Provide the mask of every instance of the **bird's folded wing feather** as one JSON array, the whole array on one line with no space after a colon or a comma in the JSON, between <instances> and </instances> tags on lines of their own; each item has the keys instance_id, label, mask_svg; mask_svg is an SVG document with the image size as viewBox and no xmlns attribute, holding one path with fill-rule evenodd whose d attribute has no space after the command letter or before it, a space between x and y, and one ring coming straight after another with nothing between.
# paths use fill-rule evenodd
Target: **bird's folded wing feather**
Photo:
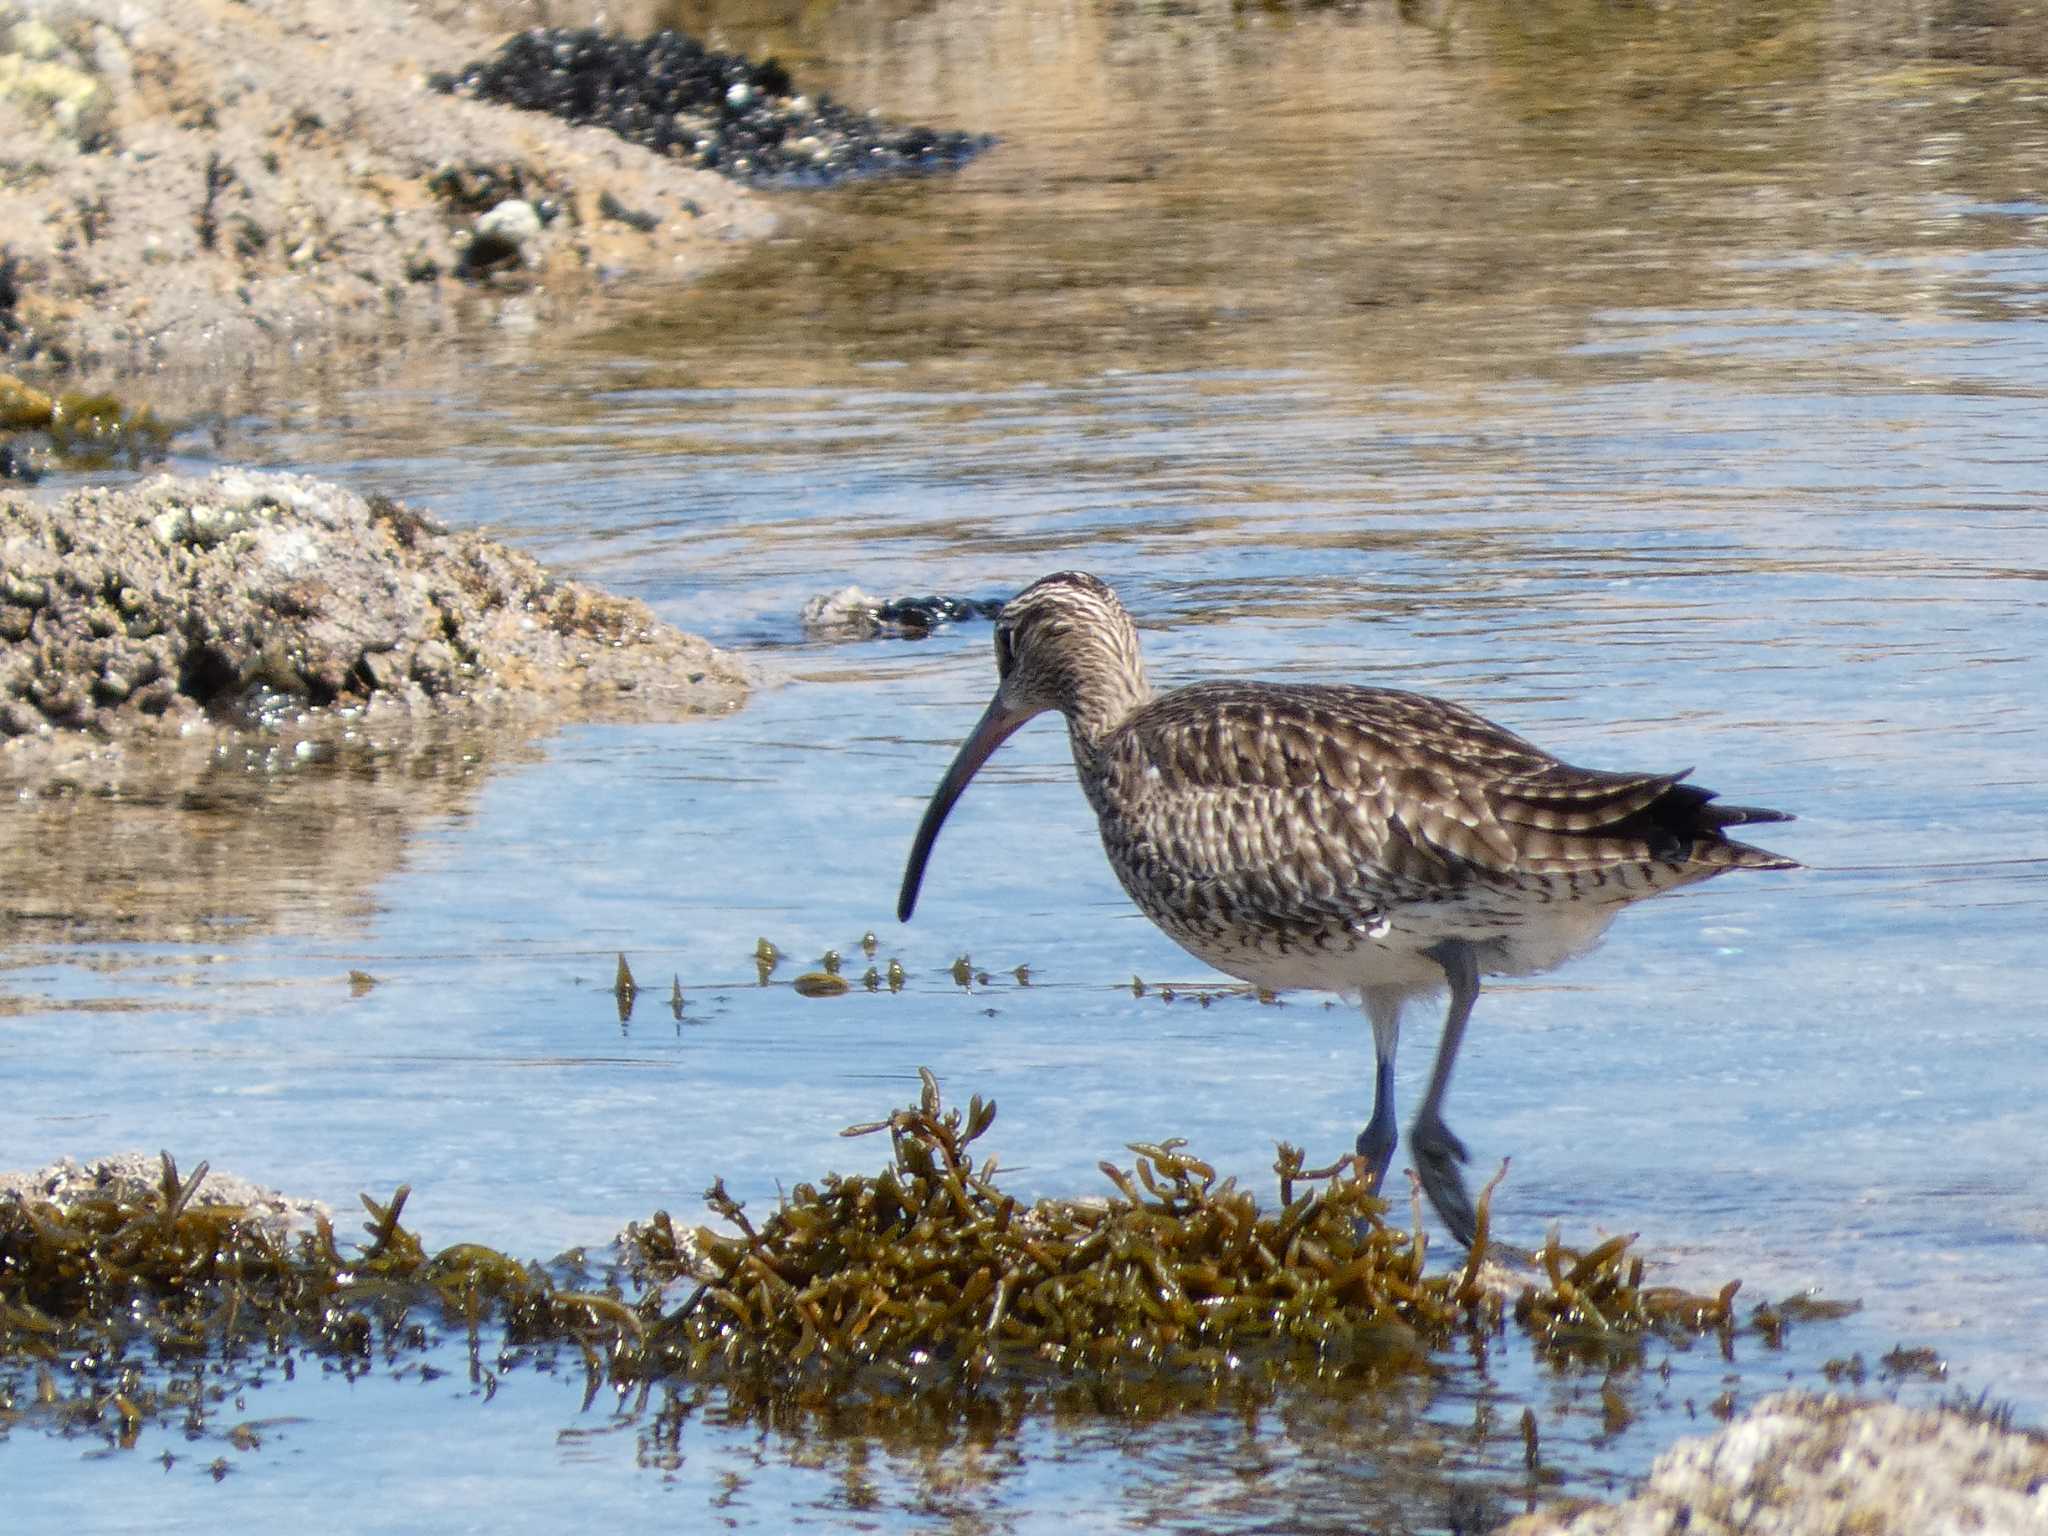
<instances>
[{"instance_id":1,"label":"bird's folded wing feather","mask_svg":"<svg viewBox=\"0 0 2048 1536\"><path fill-rule=\"evenodd\" d=\"M1149 773L1142 788L1162 853L1191 878L1275 879L1318 908L1344 891L1355 904L1359 869L1370 866L1395 883L1456 884L1480 874L1548 873L1681 854L1684 845L1654 812L1685 775L1604 772L1571 767L1508 730L1454 704L1397 690L1216 683L1179 690L1149 704L1125 726L1126 746Z\"/></svg>"}]
</instances>

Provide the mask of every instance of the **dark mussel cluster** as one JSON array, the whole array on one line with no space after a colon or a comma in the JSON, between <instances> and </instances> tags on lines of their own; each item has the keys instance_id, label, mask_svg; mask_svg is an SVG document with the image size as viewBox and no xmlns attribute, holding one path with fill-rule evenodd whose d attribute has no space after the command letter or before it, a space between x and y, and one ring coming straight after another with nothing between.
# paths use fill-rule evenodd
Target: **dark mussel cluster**
<instances>
[{"instance_id":1,"label":"dark mussel cluster","mask_svg":"<svg viewBox=\"0 0 2048 1536\"><path fill-rule=\"evenodd\" d=\"M876 610L877 623L885 629L915 636L927 634L943 624L978 618L991 620L999 616L1005 604L1003 599L977 599L946 595L901 596L881 603Z\"/></svg>"},{"instance_id":2,"label":"dark mussel cluster","mask_svg":"<svg viewBox=\"0 0 2048 1536\"><path fill-rule=\"evenodd\" d=\"M592 29L536 28L510 39L491 58L472 63L458 74L433 76L434 88L609 128L625 139L749 182L817 184L880 174L924 173L955 168L993 142L988 136L894 124L833 102L828 96L799 96L787 71L773 59L760 63L713 49L670 29L637 40Z\"/></svg>"}]
</instances>

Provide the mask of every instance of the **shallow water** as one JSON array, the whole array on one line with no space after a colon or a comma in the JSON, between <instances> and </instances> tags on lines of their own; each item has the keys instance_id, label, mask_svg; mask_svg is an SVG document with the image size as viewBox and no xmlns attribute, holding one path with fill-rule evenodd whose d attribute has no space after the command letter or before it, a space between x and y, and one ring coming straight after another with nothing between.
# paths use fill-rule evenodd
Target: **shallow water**
<instances>
[{"instance_id":1,"label":"shallow water","mask_svg":"<svg viewBox=\"0 0 2048 1536\"><path fill-rule=\"evenodd\" d=\"M18 1109L0 1118L0 1166L158 1144L337 1204L411 1180L422 1234L545 1255L663 1207L694 1220L714 1173L746 1198L879 1155L835 1133L909 1097L918 1065L1003 1106L991 1140L1021 1193L1091 1193L1125 1142L1174 1134L1261 1186L1277 1139L1343 1150L1368 1108L1370 1043L1357 1013L1314 997L1193 999L1206 975L1132 912L1104 865L1055 725L1025 731L980 776L941 838L915 924L893 923L895 888L923 800L993 684L985 624L910 644L807 641L795 619L804 597L840 586L998 596L1063 565L1111 578L1137 616L1161 682L1224 674L1375 681L1451 695L1591 765L1682 767L1734 798L1799 813L1765 840L1811 868L1730 879L1630 912L1592 957L1483 998L1448 1107L1482 1174L1512 1154L1498 1216L1513 1239L1628 1230L1682 1284L1862 1298L1865 1312L1725 1362L1706 1347L1644 1372L1632 1429L1601 1431L1597 1377L1553 1376L1510 1345L1480 1379L1452 1363L1416 1401L1297 1404L1258 1423L1032 1424L999 1445L876 1444L691 1421L679 1468L572 1383L521 1376L486 1406L414 1381L264 1387L248 1412L296 1416L217 1488L195 1453L165 1473L153 1447L70 1472L77 1442L11 1437L35 1530L88 1489L111 1527L144 1506L174 1525L297 1505L336 1488L336 1456L452 1526L467 1505L531 1508L530 1522L670 1510L746 1525L982 1526L1452 1524L1444 1498L1360 1469L1364 1445L1451 1436L1448 1471L1513 1486L1523 1403L1556 1416L1555 1456L1585 1493L1634 1472L1725 1389L1739 1406L1830 1358L1931 1345L1959 1387L2048 1411L2048 1196L2039 1033L2048 888L2043 505L2048 403L2048 91L2016 30L1909 27L1889 8L1728 7L1677 18L1481 7L1431 15L1084 5L710 16L718 40L783 58L848 98L1005 138L960 178L801 199L797 233L595 335L480 352L456 396L366 386L319 417L223 424L221 454L338 475L496 530L756 658L765 686L730 720L467 743L387 766L374 803L318 763L217 787L208 810L15 807L13 841L68 867L94 846L116 849L92 886L16 873L0 1055ZM816 1001L755 982L757 937L785 951L779 981L872 932L911 976L905 991ZM1401 1092L1412 1106L1435 1038L1426 1010L1410 1020ZM609 990L619 950L651 991L622 1025ZM395 1429L461 1449L460 1480ZM962 990L947 973L963 952L990 980Z\"/></svg>"}]
</instances>

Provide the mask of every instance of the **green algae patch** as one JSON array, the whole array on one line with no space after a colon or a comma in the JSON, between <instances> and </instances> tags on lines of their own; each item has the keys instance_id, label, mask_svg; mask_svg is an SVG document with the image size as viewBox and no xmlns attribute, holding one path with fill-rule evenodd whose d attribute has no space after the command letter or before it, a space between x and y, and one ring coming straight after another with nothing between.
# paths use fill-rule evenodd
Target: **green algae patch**
<instances>
[{"instance_id":1,"label":"green algae patch","mask_svg":"<svg viewBox=\"0 0 2048 1536\"><path fill-rule=\"evenodd\" d=\"M1266 1206L1174 1141L1133 1146L1129 1166L1105 1162L1102 1197L1020 1202L973 1149L996 1119L993 1102L947 1108L928 1072L917 1103L846 1135L887 1134L890 1157L881 1171L796 1184L757 1224L718 1182L706 1196L722 1227L680 1231L664 1212L629 1229L610 1262L575 1254L542 1266L471 1242L430 1250L401 1220L408 1190L365 1204L363 1234L344 1244L324 1214L297 1231L250 1207L198 1203L205 1166L183 1178L167 1153L155 1189L114 1188L60 1201L16 1195L0 1201L0 1428L27 1414L131 1444L144 1422L204 1419L208 1395L174 1364L253 1356L274 1363L310 1356L345 1374L466 1336L473 1378L489 1389L492 1355L550 1350L582 1358L590 1387L721 1386L769 1416L862 1403L883 1412L949 1413L1046 1394L1116 1410L1215 1400L1218 1390L1310 1384L1348 1394L1424 1374L1444 1349L1475 1350L1514 1331L1564 1360L1611 1360L1650 1338L1734 1333L1733 1283L1710 1297L1647 1286L1626 1237L1580 1252L1550 1239L1519 1278L1480 1257L1496 1179L1480 1198L1482 1245L1433 1272L1418 1212L1405 1227L1344 1168L1307 1173L1296 1150L1280 1148L1277 1202Z\"/></svg>"},{"instance_id":2,"label":"green algae patch","mask_svg":"<svg viewBox=\"0 0 2048 1536\"><path fill-rule=\"evenodd\" d=\"M0 430L45 433L50 451L66 469L87 470L125 466L134 468L163 456L173 429L146 407L135 407L109 394L63 392L53 395L37 389L11 373L0 373Z\"/></svg>"}]
</instances>

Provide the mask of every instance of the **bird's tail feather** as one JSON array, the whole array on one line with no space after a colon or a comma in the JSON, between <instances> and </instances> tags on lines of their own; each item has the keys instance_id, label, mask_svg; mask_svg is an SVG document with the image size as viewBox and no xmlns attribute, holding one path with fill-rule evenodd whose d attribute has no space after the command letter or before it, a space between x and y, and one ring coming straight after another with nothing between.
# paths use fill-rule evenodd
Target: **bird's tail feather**
<instances>
[{"instance_id":1,"label":"bird's tail feather","mask_svg":"<svg viewBox=\"0 0 2048 1536\"><path fill-rule=\"evenodd\" d=\"M1776 822L1788 822L1796 819L1793 814L1768 808L1726 805L1715 801L1701 806L1703 817L1717 827Z\"/></svg>"},{"instance_id":2,"label":"bird's tail feather","mask_svg":"<svg viewBox=\"0 0 2048 1536\"><path fill-rule=\"evenodd\" d=\"M1717 837L1713 839L1703 839L1694 845L1691 857L1692 862L1724 869L1783 870L1803 868L1799 861L1747 843ZM1773 813L1761 819L1788 821L1791 817Z\"/></svg>"}]
</instances>

